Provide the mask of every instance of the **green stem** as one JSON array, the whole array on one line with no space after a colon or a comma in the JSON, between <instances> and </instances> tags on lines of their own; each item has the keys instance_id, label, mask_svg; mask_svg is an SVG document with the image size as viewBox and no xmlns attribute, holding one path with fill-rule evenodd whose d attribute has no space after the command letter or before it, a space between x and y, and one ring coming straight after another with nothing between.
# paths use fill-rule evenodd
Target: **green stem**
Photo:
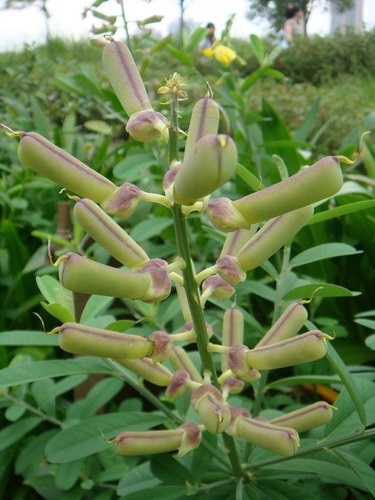
<instances>
[{"instance_id":1,"label":"green stem","mask_svg":"<svg viewBox=\"0 0 375 500\"><path fill-rule=\"evenodd\" d=\"M31 413L32 413L42 418L44 421L49 422L62 428L63 424L63 423L55 418L47 415L45 413L31 405L22 400L16 398L8 394L4 393L1 396L15 404L23 406L27 410Z\"/></svg>"},{"instance_id":2,"label":"green stem","mask_svg":"<svg viewBox=\"0 0 375 500\"><path fill-rule=\"evenodd\" d=\"M124 25L124 29L126 34L127 40L126 42L128 47L129 47L129 50L132 51L132 44L130 35L128 27L128 24L125 12L124 0L122 0L121 2L120 0L121 14L123 19Z\"/></svg>"}]
</instances>

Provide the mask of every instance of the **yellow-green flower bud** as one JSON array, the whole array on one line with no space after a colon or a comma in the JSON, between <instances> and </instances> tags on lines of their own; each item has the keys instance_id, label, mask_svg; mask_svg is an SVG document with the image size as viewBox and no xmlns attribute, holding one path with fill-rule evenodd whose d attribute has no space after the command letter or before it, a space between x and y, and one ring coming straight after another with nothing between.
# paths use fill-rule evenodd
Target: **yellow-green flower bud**
<instances>
[{"instance_id":1,"label":"yellow-green flower bud","mask_svg":"<svg viewBox=\"0 0 375 500\"><path fill-rule=\"evenodd\" d=\"M151 359L147 358L139 359L131 359L119 358L115 360L123 366L131 371L137 375L141 378L155 385L163 387L167 387L172 379L172 373L166 367L159 363L154 363Z\"/></svg>"},{"instance_id":2,"label":"yellow-green flower bud","mask_svg":"<svg viewBox=\"0 0 375 500\"><path fill-rule=\"evenodd\" d=\"M136 359L143 358L151 354L153 347L153 343L145 338L139 336L96 328L69 322L56 329L59 333L59 345L64 351L75 354L94 356L98 356L106 358L117 358Z\"/></svg>"},{"instance_id":3,"label":"yellow-green flower bud","mask_svg":"<svg viewBox=\"0 0 375 500\"><path fill-rule=\"evenodd\" d=\"M145 251L110 217L96 204L90 200L86 199L82 199L77 201L74 208L74 215L76 220L83 229L97 242L122 264L130 268L135 267L149 260Z\"/></svg>"},{"instance_id":4,"label":"yellow-green flower bud","mask_svg":"<svg viewBox=\"0 0 375 500\"><path fill-rule=\"evenodd\" d=\"M173 367L177 372L177 370L186 371L189 375L191 380L199 383L203 383L203 379L200 373L196 367L193 363L190 357L186 351L182 347L178 346L173 346L169 354L169 359Z\"/></svg>"},{"instance_id":5,"label":"yellow-green flower bud","mask_svg":"<svg viewBox=\"0 0 375 500\"><path fill-rule=\"evenodd\" d=\"M209 202L207 208L207 214L212 224L218 229L223 231L230 232L240 229L244 229L248 230L251 226L239 211L233 206L233 202L227 198L221 197Z\"/></svg>"},{"instance_id":6,"label":"yellow-green flower bud","mask_svg":"<svg viewBox=\"0 0 375 500\"><path fill-rule=\"evenodd\" d=\"M188 384L191 380L189 374L184 370L177 370L173 375L171 381L168 386L165 392L166 397L175 398L183 395L186 389Z\"/></svg>"},{"instance_id":7,"label":"yellow-green flower bud","mask_svg":"<svg viewBox=\"0 0 375 500\"><path fill-rule=\"evenodd\" d=\"M236 258L229 255L225 255L217 260L214 266L217 274L227 282L231 285L235 285L242 282L246 280L246 272L240 267Z\"/></svg>"},{"instance_id":8,"label":"yellow-green flower bud","mask_svg":"<svg viewBox=\"0 0 375 500\"><path fill-rule=\"evenodd\" d=\"M205 135L217 134L218 130L220 114L219 107L215 101L208 97L201 99L194 106L189 126L185 149L185 155L186 157L190 155L194 149L197 142Z\"/></svg>"},{"instance_id":9,"label":"yellow-green flower bud","mask_svg":"<svg viewBox=\"0 0 375 500\"><path fill-rule=\"evenodd\" d=\"M230 406L224 402L221 392L213 386L209 384L204 384L198 388L192 393L191 402L192 408L197 412L201 419L203 424L208 431L214 434L217 434L223 432L231 420Z\"/></svg>"},{"instance_id":10,"label":"yellow-green flower bud","mask_svg":"<svg viewBox=\"0 0 375 500\"><path fill-rule=\"evenodd\" d=\"M117 188L113 183L100 174L93 170L71 155L56 146L35 132L23 133L18 149L18 157L23 165L46 177L62 187L81 196L89 198L94 201L99 203L112 194Z\"/></svg>"},{"instance_id":11,"label":"yellow-green flower bud","mask_svg":"<svg viewBox=\"0 0 375 500\"><path fill-rule=\"evenodd\" d=\"M135 185L129 183L125 183L121 186L116 188L116 190L105 200L101 204L102 208L109 214L116 216L123 219L129 219L143 199L143 192Z\"/></svg>"},{"instance_id":12,"label":"yellow-green flower bud","mask_svg":"<svg viewBox=\"0 0 375 500\"><path fill-rule=\"evenodd\" d=\"M168 120L160 113L151 109L138 112L131 115L126 126L126 130L133 139L142 142L149 142L157 139L162 136L167 141L169 136L168 127Z\"/></svg>"},{"instance_id":13,"label":"yellow-green flower bud","mask_svg":"<svg viewBox=\"0 0 375 500\"><path fill-rule=\"evenodd\" d=\"M260 378L260 374L257 369L248 363L247 358L247 354L250 352L248 347L242 344L231 346L228 350L228 366L231 371L234 375L238 377L242 380L246 382L251 383Z\"/></svg>"},{"instance_id":14,"label":"yellow-green flower bud","mask_svg":"<svg viewBox=\"0 0 375 500\"><path fill-rule=\"evenodd\" d=\"M231 347L239 344L243 344L244 322L242 313L239 309L231 308L226 310L223 317L222 334L222 347ZM228 358L228 352L223 352L221 356L221 369L223 373L229 369Z\"/></svg>"},{"instance_id":15,"label":"yellow-green flower bud","mask_svg":"<svg viewBox=\"0 0 375 500\"><path fill-rule=\"evenodd\" d=\"M246 353L246 361L248 365L259 370L267 370L281 368L315 361L325 356L327 348L326 339L332 340L332 338L318 330L312 330L301 335L268 345L250 350Z\"/></svg>"},{"instance_id":16,"label":"yellow-green flower bud","mask_svg":"<svg viewBox=\"0 0 375 500\"><path fill-rule=\"evenodd\" d=\"M202 308L210 297L220 300L226 300L233 296L235 292L234 288L218 275L214 275L209 277L204 280L202 284L202 288L203 292L201 296L201 302Z\"/></svg>"},{"instance_id":17,"label":"yellow-green flower bud","mask_svg":"<svg viewBox=\"0 0 375 500\"><path fill-rule=\"evenodd\" d=\"M262 339L257 343L256 348L275 343L295 336L304 325L308 317L307 311L301 302L297 302L290 304L280 317Z\"/></svg>"},{"instance_id":18,"label":"yellow-green flower bud","mask_svg":"<svg viewBox=\"0 0 375 500\"><path fill-rule=\"evenodd\" d=\"M143 110L148 110L152 109L144 84L132 55L127 46L120 42L112 40L104 47L103 54L103 62L104 68L114 91L128 116L130 116Z\"/></svg>"},{"instance_id":19,"label":"yellow-green flower bud","mask_svg":"<svg viewBox=\"0 0 375 500\"><path fill-rule=\"evenodd\" d=\"M275 418L269 422L275 425L286 427L290 427L294 429L298 432L303 432L326 424L332 419L334 406L333 407L323 400L297 410Z\"/></svg>"},{"instance_id":20,"label":"yellow-green flower bud","mask_svg":"<svg viewBox=\"0 0 375 500\"><path fill-rule=\"evenodd\" d=\"M171 291L171 282L168 273L168 263L161 259L151 259L137 272L141 276L145 275L150 277L150 284L146 293L141 300L148 302L158 302L163 300L169 296Z\"/></svg>"},{"instance_id":21,"label":"yellow-green flower bud","mask_svg":"<svg viewBox=\"0 0 375 500\"><path fill-rule=\"evenodd\" d=\"M163 331L154 331L148 338L153 344L153 349L150 355L155 363L164 361L168 358L170 351L172 347L171 340L171 336Z\"/></svg>"},{"instance_id":22,"label":"yellow-green flower bud","mask_svg":"<svg viewBox=\"0 0 375 500\"><path fill-rule=\"evenodd\" d=\"M257 192L253 193L233 202L233 206L241 213L250 224L274 218L284 213L292 211L332 196L338 192L342 186L343 182L342 172L339 163L335 157L325 157L312 165L287 179L273 185Z\"/></svg>"},{"instance_id":23,"label":"yellow-green flower bud","mask_svg":"<svg viewBox=\"0 0 375 500\"><path fill-rule=\"evenodd\" d=\"M173 186L173 197L176 203L184 205L192 204L198 200L210 194L223 185L231 178L235 171L237 159L237 153L235 144L229 136L223 135L204 135L196 144L194 149L190 151L189 155L185 156L181 169L177 173Z\"/></svg>"},{"instance_id":24,"label":"yellow-green flower bud","mask_svg":"<svg viewBox=\"0 0 375 500\"><path fill-rule=\"evenodd\" d=\"M228 256L235 256L239 251L255 234L257 229L257 225L253 225L250 229L239 229L228 234L225 240L221 251L220 258Z\"/></svg>"},{"instance_id":25,"label":"yellow-green flower bud","mask_svg":"<svg viewBox=\"0 0 375 500\"><path fill-rule=\"evenodd\" d=\"M309 205L294 211L286 213L267 222L242 248L236 256L239 266L245 271L251 270L259 266L269 258L286 243L306 224L313 214L313 207Z\"/></svg>"},{"instance_id":26,"label":"yellow-green flower bud","mask_svg":"<svg viewBox=\"0 0 375 500\"><path fill-rule=\"evenodd\" d=\"M123 455L131 456L155 454L164 453L178 450L178 456L183 456L190 451L198 447L201 441L201 429L197 424L191 423L186 423L173 430L157 430L133 432L124 432L111 441L116 443L117 452Z\"/></svg>"}]
</instances>

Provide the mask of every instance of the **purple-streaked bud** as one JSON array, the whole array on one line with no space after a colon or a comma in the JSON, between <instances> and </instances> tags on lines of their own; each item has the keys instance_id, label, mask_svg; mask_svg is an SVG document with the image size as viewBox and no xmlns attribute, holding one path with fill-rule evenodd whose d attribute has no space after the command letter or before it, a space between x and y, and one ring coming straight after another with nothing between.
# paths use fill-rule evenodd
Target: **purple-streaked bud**
<instances>
[{"instance_id":1,"label":"purple-streaked bud","mask_svg":"<svg viewBox=\"0 0 375 500\"><path fill-rule=\"evenodd\" d=\"M313 207L309 205L299 209L285 214L270 220L243 246L236 256L239 266L245 271L251 270L259 266L274 254L284 245L306 224L313 214Z\"/></svg>"},{"instance_id":2,"label":"purple-streaked bud","mask_svg":"<svg viewBox=\"0 0 375 500\"><path fill-rule=\"evenodd\" d=\"M125 183L119 187L105 200L101 204L102 208L109 214L116 216L123 219L128 219L135 211L140 203L143 199L143 191L133 184Z\"/></svg>"},{"instance_id":3,"label":"purple-streaked bud","mask_svg":"<svg viewBox=\"0 0 375 500\"><path fill-rule=\"evenodd\" d=\"M186 333L191 331L195 333L194 326L193 322L191 321L186 323L185 323L180 330L181 333ZM205 323L207 333L207 337L210 338L212 337L213 333L212 326L207 323Z\"/></svg>"},{"instance_id":4,"label":"purple-streaked bud","mask_svg":"<svg viewBox=\"0 0 375 500\"><path fill-rule=\"evenodd\" d=\"M259 370L263 370L276 369L311 362L320 359L326 354L327 348L326 339L332 340L332 338L318 330L311 330L301 335L268 345L250 350L245 354L248 365Z\"/></svg>"},{"instance_id":5,"label":"purple-streaked bud","mask_svg":"<svg viewBox=\"0 0 375 500\"><path fill-rule=\"evenodd\" d=\"M177 163L173 165L172 165L168 171L165 174L163 178L163 189L166 193L173 183L178 172L181 169L182 165L181 163Z\"/></svg>"},{"instance_id":6,"label":"purple-streaked bud","mask_svg":"<svg viewBox=\"0 0 375 500\"><path fill-rule=\"evenodd\" d=\"M222 347L230 347L244 343L243 342L244 322L242 313L239 309L231 308L226 310L223 317L222 332ZM223 373L229 369L229 359L228 361L229 352L223 352L221 356L221 369Z\"/></svg>"},{"instance_id":7,"label":"purple-streaked bud","mask_svg":"<svg viewBox=\"0 0 375 500\"><path fill-rule=\"evenodd\" d=\"M247 359L247 355L249 351L248 347L242 344L238 344L240 345L235 345L229 348L228 353L228 366L234 375L238 377L242 380L246 382L251 383L260 378L260 373L253 366L248 364Z\"/></svg>"},{"instance_id":8,"label":"purple-streaked bud","mask_svg":"<svg viewBox=\"0 0 375 500\"><path fill-rule=\"evenodd\" d=\"M183 456L190 451L198 447L201 440L201 429L197 424L191 423L186 423L173 430L165 430L138 431L123 432L110 442L115 442L118 453L129 456L145 455L163 453L178 450L178 456Z\"/></svg>"},{"instance_id":9,"label":"purple-streaked bud","mask_svg":"<svg viewBox=\"0 0 375 500\"><path fill-rule=\"evenodd\" d=\"M130 268L135 267L149 260L145 251L110 217L96 204L88 199L79 199L75 205L74 210L74 215L76 220L83 229L97 242L122 264Z\"/></svg>"},{"instance_id":10,"label":"purple-streaked bud","mask_svg":"<svg viewBox=\"0 0 375 500\"><path fill-rule=\"evenodd\" d=\"M254 225L249 229L239 229L235 231L228 233L221 251L220 258L227 256L235 256L242 247L253 237L256 232L258 225Z\"/></svg>"},{"instance_id":11,"label":"purple-streaked bud","mask_svg":"<svg viewBox=\"0 0 375 500\"><path fill-rule=\"evenodd\" d=\"M108 358L117 358L136 359L143 358L151 354L153 347L153 343L145 338L139 336L96 328L69 322L64 324L56 330L59 331L59 346L65 351L70 353Z\"/></svg>"},{"instance_id":12,"label":"purple-streaked bud","mask_svg":"<svg viewBox=\"0 0 375 500\"><path fill-rule=\"evenodd\" d=\"M196 143L194 148L189 151L189 155L185 155L182 167L177 174L173 186L173 197L176 203L183 205L190 205L194 203L198 200L208 195L225 184L233 175L236 167L237 159L237 153L235 143L229 136L223 135L205 135Z\"/></svg>"},{"instance_id":13,"label":"purple-streaked bud","mask_svg":"<svg viewBox=\"0 0 375 500\"><path fill-rule=\"evenodd\" d=\"M117 188L112 182L97 172L93 170L71 155L56 146L37 133L31 132L22 134L18 149L18 156L22 164L27 167L46 177L62 187L80 196L86 197L96 202L100 203L114 192Z\"/></svg>"},{"instance_id":14,"label":"purple-streaked bud","mask_svg":"<svg viewBox=\"0 0 375 500\"><path fill-rule=\"evenodd\" d=\"M240 418L250 418L251 416L249 412L245 409L241 407L234 406L230 406L231 418L230 422L225 431L228 435L234 436L238 435L236 429L237 423Z\"/></svg>"},{"instance_id":15,"label":"purple-streaked bud","mask_svg":"<svg viewBox=\"0 0 375 500\"><path fill-rule=\"evenodd\" d=\"M280 317L262 339L257 343L256 348L275 343L295 336L304 325L308 317L306 309L301 302L297 302L290 304Z\"/></svg>"},{"instance_id":16,"label":"purple-streaked bud","mask_svg":"<svg viewBox=\"0 0 375 500\"><path fill-rule=\"evenodd\" d=\"M224 279L217 275L215 275L207 278L203 281L202 286L203 292L201 296L201 301L202 307L210 297L220 300L226 300L233 296L235 292L234 288L225 281Z\"/></svg>"},{"instance_id":17,"label":"purple-streaked bud","mask_svg":"<svg viewBox=\"0 0 375 500\"><path fill-rule=\"evenodd\" d=\"M200 373L192 361L185 349L179 346L173 346L171 350L169 355L169 359L174 369L177 370L186 371L189 375L191 380L199 383L203 383L203 379Z\"/></svg>"},{"instance_id":18,"label":"purple-streaked bud","mask_svg":"<svg viewBox=\"0 0 375 500\"><path fill-rule=\"evenodd\" d=\"M150 358L136 359L132 360L123 358L119 358L115 360L123 366L131 371L137 375L141 378L155 385L163 387L167 387L172 379L172 373L166 367L159 363L154 363Z\"/></svg>"},{"instance_id":19,"label":"purple-streaked bud","mask_svg":"<svg viewBox=\"0 0 375 500\"><path fill-rule=\"evenodd\" d=\"M112 40L104 47L103 54L103 65L112 87L120 102L128 116L130 116L143 110L148 110L152 109L144 84L132 55L127 46L120 42Z\"/></svg>"},{"instance_id":20,"label":"purple-streaked bud","mask_svg":"<svg viewBox=\"0 0 375 500\"><path fill-rule=\"evenodd\" d=\"M209 202L207 208L207 214L211 222L217 229L228 232L235 231L239 229L249 229L251 225L247 221L233 205L233 203L230 199L221 197L223 198L218 198Z\"/></svg>"},{"instance_id":21,"label":"purple-streaked bud","mask_svg":"<svg viewBox=\"0 0 375 500\"><path fill-rule=\"evenodd\" d=\"M286 427L290 427L294 429L298 432L303 432L324 425L330 421L333 415L333 407L323 400L273 419L269 422L275 425Z\"/></svg>"},{"instance_id":22,"label":"purple-streaked bud","mask_svg":"<svg viewBox=\"0 0 375 500\"><path fill-rule=\"evenodd\" d=\"M135 113L131 115L126 126L126 130L133 139L142 142L149 142L160 138L161 136L167 140L169 135L168 128L168 120L160 113L151 109L148 109Z\"/></svg>"},{"instance_id":23,"label":"purple-streaked bud","mask_svg":"<svg viewBox=\"0 0 375 500\"><path fill-rule=\"evenodd\" d=\"M217 434L223 432L229 423L231 418L230 408L228 404L224 402L221 392L216 388L210 384L204 384L198 388L192 393L191 400L192 408L197 412L201 419L203 424L208 431L214 434Z\"/></svg>"},{"instance_id":24,"label":"purple-streaked bud","mask_svg":"<svg viewBox=\"0 0 375 500\"><path fill-rule=\"evenodd\" d=\"M206 97L196 102L191 116L185 148L185 156L192 154L196 144L204 135L217 134L219 123L220 112L217 103L208 97Z\"/></svg>"},{"instance_id":25,"label":"purple-streaked bud","mask_svg":"<svg viewBox=\"0 0 375 500\"><path fill-rule=\"evenodd\" d=\"M253 444L283 456L293 456L298 450L299 446L299 437L297 431L291 428L279 426L260 420L254 419L247 417L239 416L236 420L235 424L229 428L230 434L240 437Z\"/></svg>"},{"instance_id":26,"label":"purple-streaked bud","mask_svg":"<svg viewBox=\"0 0 375 500\"><path fill-rule=\"evenodd\" d=\"M148 338L154 345L151 355L150 355L155 363L157 362L161 362L167 359L169 355L171 348L171 336L167 333L163 331L154 331Z\"/></svg>"},{"instance_id":27,"label":"purple-streaked bud","mask_svg":"<svg viewBox=\"0 0 375 500\"><path fill-rule=\"evenodd\" d=\"M150 285L146 293L142 298L143 301L148 302L158 302L168 297L171 291L171 282L168 273L168 263L161 259L151 259L137 272L141 276L145 275L150 277Z\"/></svg>"},{"instance_id":28,"label":"purple-streaked bud","mask_svg":"<svg viewBox=\"0 0 375 500\"><path fill-rule=\"evenodd\" d=\"M244 382L243 382L232 376L228 376L221 384L221 388L223 393L234 394L238 394L243 390L244 386Z\"/></svg>"},{"instance_id":29,"label":"purple-streaked bud","mask_svg":"<svg viewBox=\"0 0 375 500\"><path fill-rule=\"evenodd\" d=\"M186 390L188 384L191 380L189 374L184 370L177 370L172 376L172 378L164 394L168 397L175 398L183 395Z\"/></svg>"},{"instance_id":30,"label":"purple-streaked bud","mask_svg":"<svg viewBox=\"0 0 375 500\"><path fill-rule=\"evenodd\" d=\"M236 258L229 255L220 257L215 264L215 269L218 275L222 277L225 281L231 285L235 285L242 282L246 280L246 272L241 269Z\"/></svg>"},{"instance_id":31,"label":"purple-streaked bud","mask_svg":"<svg viewBox=\"0 0 375 500\"><path fill-rule=\"evenodd\" d=\"M274 218L284 213L290 212L334 195L339 191L343 183L343 177L339 162L333 157L325 157L320 160L309 167L276 184L246 196L233 202L233 206L241 213L250 224Z\"/></svg>"}]
</instances>

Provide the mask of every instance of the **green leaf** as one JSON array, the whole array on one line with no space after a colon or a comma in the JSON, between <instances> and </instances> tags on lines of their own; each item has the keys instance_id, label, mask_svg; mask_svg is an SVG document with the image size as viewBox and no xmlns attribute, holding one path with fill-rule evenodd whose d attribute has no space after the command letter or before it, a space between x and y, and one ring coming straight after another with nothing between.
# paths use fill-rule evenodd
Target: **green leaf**
<instances>
[{"instance_id":1,"label":"green leaf","mask_svg":"<svg viewBox=\"0 0 375 500\"><path fill-rule=\"evenodd\" d=\"M114 300L112 297L108 297L96 295L92 295L86 303L81 316L80 322L85 323L100 315L103 311L107 310L110 305Z\"/></svg>"},{"instance_id":2,"label":"green leaf","mask_svg":"<svg viewBox=\"0 0 375 500\"><path fill-rule=\"evenodd\" d=\"M58 345L58 335L49 335L43 332L34 331L28 330L15 330L13 331L5 331L0 333L0 345L9 346L56 346Z\"/></svg>"},{"instance_id":3,"label":"green leaf","mask_svg":"<svg viewBox=\"0 0 375 500\"><path fill-rule=\"evenodd\" d=\"M366 210L375 206L375 200L364 200L366 201L353 202L321 212L315 213L307 223L308 225L328 220L335 218L352 213L358 212L362 210Z\"/></svg>"},{"instance_id":4,"label":"green leaf","mask_svg":"<svg viewBox=\"0 0 375 500\"><path fill-rule=\"evenodd\" d=\"M264 188L266 186L264 186L259 178L250 172L247 168L242 165L238 163L236 167L236 174L250 187L255 191L257 191Z\"/></svg>"},{"instance_id":5,"label":"green leaf","mask_svg":"<svg viewBox=\"0 0 375 500\"><path fill-rule=\"evenodd\" d=\"M246 91L257 81L266 73L267 67L263 67L259 68L253 72L247 77L245 79L242 84L241 89L242 93Z\"/></svg>"},{"instance_id":6,"label":"green leaf","mask_svg":"<svg viewBox=\"0 0 375 500\"><path fill-rule=\"evenodd\" d=\"M186 66L190 67L194 67L194 61L192 57L188 55L185 51L180 50L171 45L167 45L166 47L170 54L185 65Z\"/></svg>"},{"instance_id":7,"label":"green leaf","mask_svg":"<svg viewBox=\"0 0 375 500\"><path fill-rule=\"evenodd\" d=\"M340 450L332 450L331 452L335 455L344 463L347 468L352 470L358 477L362 482L365 487L372 495L375 499L375 471L370 466L363 462L353 455L344 452Z\"/></svg>"},{"instance_id":8,"label":"green leaf","mask_svg":"<svg viewBox=\"0 0 375 500\"><path fill-rule=\"evenodd\" d=\"M284 378L270 383L265 386L264 390L265 392L271 389L281 387L288 387L296 385L307 384L320 384L325 385L341 383L341 379L337 376L311 375L302 375L298 376L293 376Z\"/></svg>"},{"instance_id":9,"label":"green leaf","mask_svg":"<svg viewBox=\"0 0 375 500\"><path fill-rule=\"evenodd\" d=\"M37 285L39 289L47 301L51 304L59 304L67 310L71 312L72 316L74 316L73 297L72 292L64 288L58 280L48 275L38 276L36 278Z\"/></svg>"},{"instance_id":10,"label":"green leaf","mask_svg":"<svg viewBox=\"0 0 375 500\"><path fill-rule=\"evenodd\" d=\"M190 32L188 39L184 48L186 52L190 53L191 51L196 50L197 50L198 47L200 42L202 41L205 36L207 32L207 28L200 26L199 26L195 28Z\"/></svg>"},{"instance_id":11,"label":"green leaf","mask_svg":"<svg viewBox=\"0 0 375 500\"><path fill-rule=\"evenodd\" d=\"M318 115L318 111L319 111L321 99L319 95L315 100L312 106L302 122L297 129L294 135L294 140L299 141L306 141L314 126L314 124Z\"/></svg>"},{"instance_id":12,"label":"green leaf","mask_svg":"<svg viewBox=\"0 0 375 500\"><path fill-rule=\"evenodd\" d=\"M375 351L375 334L373 334L369 336L365 339L365 342L366 346L370 348L370 349Z\"/></svg>"},{"instance_id":13,"label":"green leaf","mask_svg":"<svg viewBox=\"0 0 375 500\"><path fill-rule=\"evenodd\" d=\"M339 376L343 384L348 392L355 407L359 417L364 430L366 426L366 415L363 403L359 396L359 392L354 379L347 367L335 350L333 346L328 342L326 357L332 368Z\"/></svg>"},{"instance_id":14,"label":"green leaf","mask_svg":"<svg viewBox=\"0 0 375 500\"><path fill-rule=\"evenodd\" d=\"M140 152L141 153L131 154L127 155L126 157L114 166L113 173L116 178L121 180L125 180L132 183L141 179L143 172L151 167L156 164L156 160L154 156L150 153Z\"/></svg>"},{"instance_id":15,"label":"green leaf","mask_svg":"<svg viewBox=\"0 0 375 500\"><path fill-rule=\"evenodd\" d=\"M42 422L42 418L38 416L30 416L7 426L0 431L0 451L1 451L7 448L20 440L38 425Z\"/></svg>"},{"instance_id":16,"label":"green leaf","mask_svg":"<svg viewBox=\"0 0 375 500\"><path fill-rule=\"evenodd\" d=\"M262 65L262 64L264 60L264 46L262 40L256 35L251 33L250 38L250 45L260 65Z\"/></svg>"},{"instance_id":17,"label":"green leaf","mask_svg":"<svg viewBox=\"0 0 375 500\"><path fill-rule=\"evenodd\" d=\"M70 490L78 480L80 477L81 470L84 463L83 459L78 460L74 460L66 463L61 464L57 469L55 477L55 484L58 489L64 491Z\"/></svg>"},{"instance_id":18,"label":"green leaf","mask_svg":"<svg viewBox=\"0 0 375 500\"><path fill-rule=\"evenodd\" d=\"M117 488L117 494L124 497L128 498L128 496L137 492L141 492L142 497L139 497L143 499L145 498L143 490L159 485L162 482L157 478L155 477L151 469L150 462L146 462L137 466L130 471L127 471L123 477L120 481Z\"/></svg>"},{"instance_id":19,"label":"green leaf","mask_svg":"<svg viewBox=\"0 0 375 500\"><path fill-rule=\"evenodd\" d=\"M113 375L115 373L99 359L93 358L91 362L89 357L83 360L77 359L71 360L50 360L38 361L21 365L8 367L0 370L0 388L11 387L22 384L53 377L59 377L78 374L88 374L92 373Z\"/></svg>"},{"instance_id":20,"label":"green leaf","mask_svg":"<svg viewBox=\"0 0 375 500\"><path fill-rule=\"evenodd\" d=\"M155 218L143 220L133 228L130 234L133 239L139 243L145 241L154 236L159 234L162 231L168 227L173 224L173 219L166 217L159 217Z\"/></svg>"},{"instance_id":21,"label":"green leaf","mask_svg":"<svg viewBox=\"0 0 375 500\"><path fill-rule=\"evenodd\" d=\"M48 304L44 302L41 302L42 307L52 316L56 318L63 323L68 322L72 322L74 321L74 317L72 313L62 305L59 303L52 303Z\"/></svg>"},{"instance_id":22,"label":"green leaf","mask_svg":"<svg viewBox=\"0 0 375 500\"><path fill-rule=\"evenodd\" d=\"M93 455L103 450L113 448L113 444L109 444L107 441L123 431L134 431L147 430L166 421L163 415L155 413L133 412L125 413L110 413L89 418L58 433L48 444L46 448L46 453L48 461L55 463L63 463Z\"/></svg>"},{"instance_id":23,"label":"green leaf","mask_svg":"<svg viewBox=\"0 0 375 500\"><path fill-rule=\"evenodd\" d=\"M300 299L308 299L312 297L352 297L360 295L360 292L353 292L343 287L336 285L324 283L314 283L296 287L292 290L288 291L282 298L286 301Z\"/></svg>"},{"instance_id":24,"label":"green leaf","mask_svg":"<svg viewBox=\"0 0 375 500\"><path fill-rule=\"evenodd\" d=\"M112 129L105 121L101 120L89 120L84 123L84 125L88 130L99 133L99 134L108 135L112 134Z\"/></svg>"},{"instance_id":25,"label":"green leaf","mask_svg":"<svg viewBox=\"0 0 375 500\"><path fill-rule=\"evenodd\" d=\"M291 269L296 267L325 259L328 259L341 256L358 254L363 252L357 250L350 245L342 243L327 243L312 247L302 252L290 261L289 266Z\"/></svg>"},{"instance_id":26,"label":"green leaf","mask_svg":"<svg viewBox=\"0 0 375 500\"><path fill-rule=\"evenodd\" d=\"M97 410L98 410L113 399L117 393L121 390L124 385L123 381L117 378L109 377L98 382L94 386L85 397L82 405L80 409L80 415L81 419L90 417L94 415Z\"/></svg>"}]
</instances>

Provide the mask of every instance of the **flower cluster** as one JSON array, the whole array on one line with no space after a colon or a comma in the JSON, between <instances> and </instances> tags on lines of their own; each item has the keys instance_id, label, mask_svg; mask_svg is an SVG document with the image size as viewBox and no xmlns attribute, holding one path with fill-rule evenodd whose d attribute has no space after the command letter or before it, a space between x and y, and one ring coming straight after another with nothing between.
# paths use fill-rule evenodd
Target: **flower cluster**
<instances>
[{"instance_id":1,"label":"flower cluster","mask_svg":"<svg viewBox=\"0 0 375 500\"><path fill-rule=\"evenodd\" d=\"M337 158L327 157L284 181L234 201L224 198L211 199L212 193L222 187L234 174L237 162L236 144L229 135L218 133L220 108L210 96L197 101L192 113L183 160L173 162L163 181L164 194L147 193L128 183L118 186L37 134L21 132L18 153L21 162L75 194L74 218L84 231L107 250L124 267L114 268L73 253L64 254L58 261L61 284L71 291L152 302L162 301L170 295L174 281L185 322L178 333L155 331L148 338L91 327L71 322L56 328L61 348L70 353L111 358L143 379L165 388L165 396L173 400L187 392L199 423L187 422L174 429L122 433L114 439L119 453L127 455L158 453L176 450L182 455L199 446L203 431L237 437L284 456L292 456L300 446L298 433L327 423L332 415L332 408L324 401L268 421L251 415L246 409L231 405L231 397L259 379L261 372L318 360L325 355L329 336L317 329L302 332L307 320L307 311L302 302L292 303L253 349L244 344L244 319L240 308L232 307L224 313L222 330L211 343L212 329L191 312L196 305L202 312L209 297L225 301L234 294L236 285L246 279L246 272L261 265L296 234L312 218L314 202L334 195L344 182ZM110 216L128 219L142 202L158 203L187 215L191 210L206 211L213 225L228 232L218 260L210 267L192 275L196 292L192 296L190 279L185 268L190 266L182 254L171 263L161 259L150 259L144 249ZM168 136L169 123L163 115L152 108L140 75L130 52L125 45L110 39L104 49L103 62L111 84L129 118L126 130L136 140L144 142ZM198 369L183 346L197 344L200 355L220 356L221 374ZM159 92L177 100L186 99L186 93L180 77L174 73ZM225 52L229 63L233 54Z\"/></svg>"}]
</instances>

